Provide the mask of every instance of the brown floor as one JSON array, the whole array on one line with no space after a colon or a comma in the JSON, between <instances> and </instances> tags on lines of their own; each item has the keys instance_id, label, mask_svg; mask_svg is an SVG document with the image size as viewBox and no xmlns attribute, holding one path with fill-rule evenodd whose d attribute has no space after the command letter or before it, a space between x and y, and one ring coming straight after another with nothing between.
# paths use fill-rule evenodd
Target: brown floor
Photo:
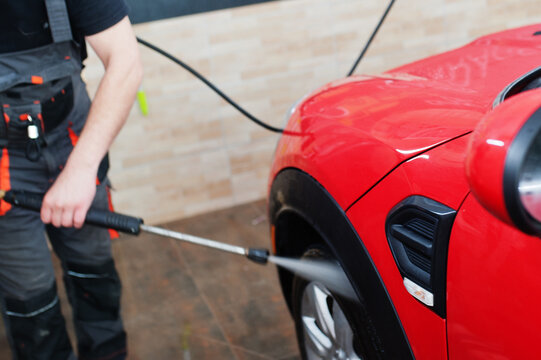
<instances>
[{"instance_id":1,"label":"brown floor","mask_svg":"<svg viewBox=\"0 0 541 360\"><path fill-rule=\"evenodd\" d=\"M130 359L219 359L254 360L271 359L290 360L299 359L293 324L280 290L275 267L271 265L261 266L237 256L146 234L137 237L123 236L114 242L113 247L119 273L123 282L123 311L129 342ZM269 231L265 203L260 201L230 209L175 222L165 225L169 229L249 247L269 247ZM9 351L2 326L0 337L0 359L9 359ZM65 296L61 296L64 311L69 325L71 319Z\"/></svg>"}]
</instances>

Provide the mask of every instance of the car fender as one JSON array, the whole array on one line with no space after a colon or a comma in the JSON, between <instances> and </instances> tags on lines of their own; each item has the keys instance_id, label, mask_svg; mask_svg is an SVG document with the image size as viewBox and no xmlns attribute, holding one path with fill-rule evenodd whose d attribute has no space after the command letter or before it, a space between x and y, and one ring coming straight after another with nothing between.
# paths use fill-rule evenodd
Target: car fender
<instances>
[{"instance_id":1,"label":"car fender","mask_svg":"<svg viewBox=\"0 0 541 360\"><path fill-rule=\"evenodd\" d=\"M281 171L275 178L271 187L269 199L269 219L275 235L275 247L276 255L298 257L303 245L288 237L295 236L295 231L290 232L292 226L291 221L305 222L316 234L307 234L311 237L318 235L340 262L357 293L365 304L376 331L385 349L385 358L398 359L414 359L408 340L386 288L370 256L344 211L323 187L312 177L298 169L288 168ZM280 278L284 286L284 290L287 291L287 273L280 269Z\"/></svg>"}]
</instances>

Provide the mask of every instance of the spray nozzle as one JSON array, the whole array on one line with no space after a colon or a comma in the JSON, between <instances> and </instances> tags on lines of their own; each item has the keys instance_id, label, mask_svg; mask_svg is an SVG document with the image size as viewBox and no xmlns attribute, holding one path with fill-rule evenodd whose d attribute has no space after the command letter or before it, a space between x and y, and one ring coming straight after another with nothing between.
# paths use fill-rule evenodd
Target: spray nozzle
<instances>
[{"instance_id":1,"label":"spray nozzle","mask_svg":"<svg viewBox=\"0 0 541 360\"><path fill-rule=\"evenodd\" d=\"M246 250L246 257L254 262L264 265L267 264L270 253L267 249L255 248L249 248L247 249Z\"/></svg>"}]
</instances>

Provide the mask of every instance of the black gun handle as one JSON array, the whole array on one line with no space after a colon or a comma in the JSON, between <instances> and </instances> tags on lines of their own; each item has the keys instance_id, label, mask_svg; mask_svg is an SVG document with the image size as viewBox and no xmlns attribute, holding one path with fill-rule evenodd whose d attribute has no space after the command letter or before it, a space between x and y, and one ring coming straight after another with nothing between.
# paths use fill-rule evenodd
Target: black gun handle
<instances>
[{"instance_id":1,"label":"black gun handle","mask_svg":"<svg viewBox=\"0 0 541 360\"><path fill-rule=\"evenodd\" d=\"M140 226L144 221L140 218L134 217L113 212L90 209L86 216L85 223L88 224L112 229L137 236L140 232Z\"/></svg>"},{"instance_id":2,"label":"black gun handle","mask_svg":"<svg viewBox=\"0 0 541 360\"><path fill-rule=\"evenodd\" d=\"M86 224L112 229L126 233L136 235L140 233L140 226L143 222L143 220L139 218L102 210L90 209L87 214L85 221ZM4 200L9 203L17 206L36 211L40 211L41 209L43 197L41 194L23 191L7 191L4 196Z\"/></svg>"},{"instance_id":3,"label":"black gun handle","mask_svg":"<svg viewBox=\"0 0 541 360\"><path fill-rule=\"evenodd\" d=\"M31 210L38 211L38 213L41 209L43 196L39 194L30 192L22 191L15 191L7 191L4 196L3 200L13 205Z\"/></svg>"}]
</instances>

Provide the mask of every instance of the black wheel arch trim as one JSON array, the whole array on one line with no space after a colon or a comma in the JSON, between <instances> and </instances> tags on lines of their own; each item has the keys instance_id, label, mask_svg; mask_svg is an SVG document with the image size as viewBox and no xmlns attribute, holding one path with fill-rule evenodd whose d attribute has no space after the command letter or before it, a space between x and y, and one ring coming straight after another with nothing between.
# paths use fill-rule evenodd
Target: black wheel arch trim
<instances>
[{"instance_id":1,"label":"black wheel arch trim","mask_svg":"<svg viewBox=\"0 0 541 360\"><path fill-rule=\"evenodd\" d=\"M362 296L378 335L381 339L385 350L384 357L391 359L414 359L412 350L395 308L383 282L366 248L343 210L326 190L311 176L296 168L288 168L281 171L273 181L269 196L269 218L272 226L277 226L276 234L280 233L277 224L284 213L293 211L304 219L318 232L334 255L340 262L355 288L356 292Z\"/></svg>"}]
</instances>

